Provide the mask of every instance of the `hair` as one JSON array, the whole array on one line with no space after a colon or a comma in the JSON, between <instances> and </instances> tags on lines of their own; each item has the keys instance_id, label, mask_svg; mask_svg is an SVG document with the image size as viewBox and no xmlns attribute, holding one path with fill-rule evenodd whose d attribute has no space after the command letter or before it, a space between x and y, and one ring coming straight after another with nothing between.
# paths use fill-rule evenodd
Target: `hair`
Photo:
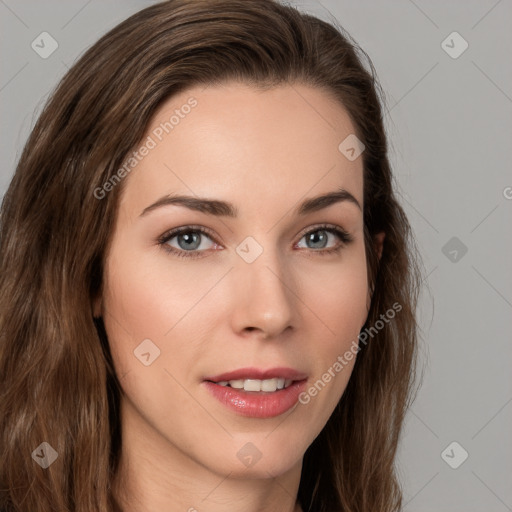
<instances>
[{"instance_id":1,"label":"hair","mask_svg":"<svg viewBox=\"0 0 512 512\"><path fill-rule=\"evenodd\" d=\"M402 492L394 461L404 416L412 400L418 342L416 311L420 281L419 265L410 225L395 195L382 112L383 95L371 60L342 29L273 0L169 0L143 9L113 28L80 57L50 96L27 141L0 210L0 507L4 512L101 511L119 510L111 485L117 470L121 447L119 405L122 390L114 370L103 321L93 317L93 299L101 295L103 273L124 181L99 200L94 192L112 177L144 136L150 120L164 100L192 86L219 84L234 81L262 89L298 83L322 90L344 106L365 149L362 154L364 173L364 233L371 303L364 330L374 326L385 311L398 311L359 351L348 386L327 423L304 455L298 498L305 512L398 512L402 503ZM44 470L31 457L44 440L58 452L57 460ZM378 232L386 232L380 262L374 240ZM361 55L366 56L369 69L362 64Z\"/></svg>"}]
</instances>

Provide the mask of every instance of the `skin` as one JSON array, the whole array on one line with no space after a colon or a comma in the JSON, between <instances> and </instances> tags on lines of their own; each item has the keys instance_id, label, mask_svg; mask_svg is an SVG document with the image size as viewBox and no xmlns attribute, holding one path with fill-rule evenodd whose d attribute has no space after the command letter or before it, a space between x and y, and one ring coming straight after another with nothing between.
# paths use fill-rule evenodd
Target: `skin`
<instances>
[{"instance_id":1,"label":"skin","mask_svg":"<svg viewBox=\"0 0 512 512\"><path fill-rule=\"evenodd\" d=\"M316 382L357 337L367 317L369 302L362 210L353 202L343 201L301 217L293 212L301 200L344 188L364 207L362 157L350 162L337 148L341 141L356 131L345 109L322 91L298 84L282 86L265 91L236 83L189 89L165 102L151 120L146 137L193 96L198 104L143 158L125 180L119 213L105 267L103 295L95 303L95 313L104 317L114 363L122 386L121 417L123 444L120 470L114 488L126 511L217 512L228 510L235 512L299 512L297 496L304 453L324 426L346 388L355 358L312 399L277 417L265 419L245 418L226 408L209 394L202 383L205 377L249 366L265 369L284 365L307 373L310 384ZM218 217L177 205L166 205L141 216L142 211L164 195L178 193L229 201L239 210L238 218ZM184 258L168 253L156 240L170 229L187 225L203 226L212 230L213 236L200 235L199 258ZM306 232L320 233L323 222L344 228L354 239L337 253L319 254L342 243L336 235L330 233L323 249L307 241ZM254 238L264 250L253 263L246 263L235 250L248 235ZM160 350L160 356L145 367L133 352L144 339L150 339ZM236 453L249 442L258 448L262 458L248 469L238 458ZM189 245L175 237L166 244L184 252Z\"/></svg>"}]
</instances>

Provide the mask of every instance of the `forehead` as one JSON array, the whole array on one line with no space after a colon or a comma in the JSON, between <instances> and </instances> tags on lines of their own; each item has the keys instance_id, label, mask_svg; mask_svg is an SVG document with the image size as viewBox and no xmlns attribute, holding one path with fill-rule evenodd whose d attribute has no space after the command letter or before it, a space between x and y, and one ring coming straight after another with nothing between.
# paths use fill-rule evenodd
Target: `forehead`
<instances>
[{"instance_id":1,"label":"forehead","mask_svg":"<svg viewBox=\"0 0 512 512\"><path fill-rule=\"evenodd\" d=\"M227 199L242 207L259 206L259 211L277 203L283 208L286 203L342 187L352 193L362 205L362 156L350 161L338 148L347 137L354 135L355 128L345 108L323 91L299 84L285 85L263 90L237 83L229 83L207 87L194 87L166 100L155 113L140 144L136 149L150 148L139 152L138 159L125 184L123 204L127 202L140 210L162 195L176 192Z\"/></svg>"}]
</instances>

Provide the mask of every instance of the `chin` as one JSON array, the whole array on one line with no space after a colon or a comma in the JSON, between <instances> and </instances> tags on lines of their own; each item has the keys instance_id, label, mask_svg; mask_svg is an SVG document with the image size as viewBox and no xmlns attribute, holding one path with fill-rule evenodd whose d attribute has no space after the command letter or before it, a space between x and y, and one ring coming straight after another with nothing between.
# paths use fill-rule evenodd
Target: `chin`
<instances>
[{"instance_id":1,"label":"chin","mask_svg":"<svg viewBox=\"0 0 512 512\"><path fill-rule=\"evenodd\" d=\"M244 436L244 439L236 442L234 450L234 457L226 457L226 451L223 452L223 460L214 455L215 465L218 473L225 475L230 473L230 478L239 479L264 479L281 476L297 467L301 468L304 452L297 450L297 443L290 441L285 450L282 443L269 443L267 439L266 446L263 446L263 437L260 444L255 438L257 436ZM219 460L223 461L219 467Z\"/></svg>"}]
</instances>

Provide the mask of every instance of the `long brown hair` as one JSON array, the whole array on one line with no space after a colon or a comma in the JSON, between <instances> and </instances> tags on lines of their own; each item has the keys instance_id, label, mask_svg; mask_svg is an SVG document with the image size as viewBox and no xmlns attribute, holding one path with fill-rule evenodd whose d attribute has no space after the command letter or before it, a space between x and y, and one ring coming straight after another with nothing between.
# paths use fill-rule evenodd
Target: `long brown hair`
<instances>
[{"instance_id":1,"label":"long brown hair","mask_svg":"<svg viewBox=\"0 0 512 512\"><path fill-rule=\"evenodd\" d=\"M412 398L417 348L416 304L418 296L419 274L409 223L395 196L382 115L383 96L371 60L342 29L272 0L170 0L146 8L121 23L92 46L66 74L47 103L26 144L0 210L0 510L8 512L92 511L109 512L116 508L111 483L117 469L120 446L119 411L120 385L113 366L102 321L93 319L92 300L101 293L104 261L115 222L123 181L100 200L97 192L123 165L124 160L142 138L150 119L164 100L190 86L234 80L262 88L297 82L323 89L346 107L363 144L365 240L370 284L374 294L364 331L373 338L362 345L346 390L324 429L305 453L298 498L305 512L392 512L400 509L402 497L394 463L403 417ZM33 461L33 452L45 441L59 454L56 460L45 470ZM381 261L375 252L374 234L386 232ZM393 319L375 330L379 318L398 304L400 308ZM363 54L369 66L361 64Z\"/></svg>"}]
</instances>

